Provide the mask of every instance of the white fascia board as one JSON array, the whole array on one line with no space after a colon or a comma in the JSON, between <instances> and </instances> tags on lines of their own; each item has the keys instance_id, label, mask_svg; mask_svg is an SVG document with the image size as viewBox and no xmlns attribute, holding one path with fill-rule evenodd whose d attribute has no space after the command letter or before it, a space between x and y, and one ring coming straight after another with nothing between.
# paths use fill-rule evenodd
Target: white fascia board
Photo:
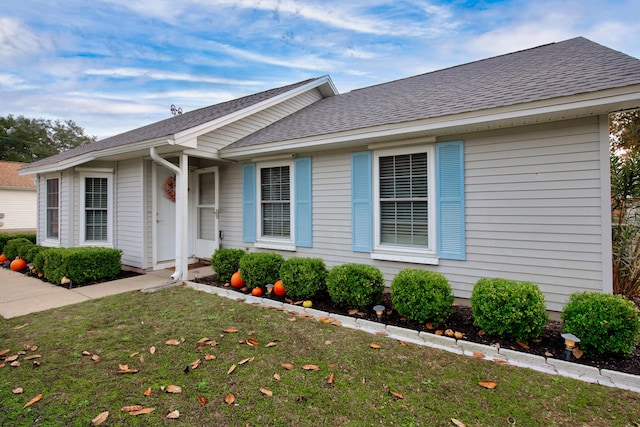
<instances>
[{"instance_id":1,"label":"white fascia board","mask_svg":"<svg viewBox=\"0 0 640 427\"><path fill-rule=\"evenodd\" d=\"M324 97L332 96L338 93L330 77L327 75L316 79L304 85L270 98L241 110L236 111L227 115L195 127L190 128L175 134L175 143L178 145L184 145L193 148L197 148L197 137L261 111L313 89L318 88Z\"/></svg>"},{"instance_id":2,"label":"white fascia board","mask_svg":"<svg viewBox=\"0 0 640 427\"><path fill-rule=\"evenodd\" d=\"M541 122L541 116L551 116L556 113L566 111L571 119L571 112L578 112L582 110L595 110L593 114L583 114L583 116L604 114L598 108L612 106L610 112L628 108L640 107L640 84L631 91L627 87L625 93L620 93L616 90L609 91L596 97L596 93L516 105L487 110L481 110L472 112L401 123L383 125L330 134L319 135L292 140L242 147L221 150L223 158L232 158L250 156L284 150L293 151L320 146L337 144L373 141L403 134L431 133L436 135L446 129L459 128L485 123L498 123L518 119L535 118L535 123Z\"/></svg>"}]
</instances>

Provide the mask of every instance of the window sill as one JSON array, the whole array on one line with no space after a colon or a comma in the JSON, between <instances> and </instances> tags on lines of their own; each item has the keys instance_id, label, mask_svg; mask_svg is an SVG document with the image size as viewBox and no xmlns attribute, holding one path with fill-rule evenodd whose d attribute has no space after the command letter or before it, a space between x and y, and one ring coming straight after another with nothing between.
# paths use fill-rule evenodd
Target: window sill
<instances>
[{"instance_id":1,"label":"window sill","mask_svg":"<svg viewBox=\"0 0 640 427\"><path fill-rule=\"evenodd\" d=\"M395 253L387 252L373 252L371 255L371 259L378 260L399 262L419 264L428 265L439 265L439 258L435 255L418 255L405 253L393 252Z\"/></svg>"},{"instance_id":2,"label":"window sill","mask_svg":"<svg viewBox=\"0 0 640 427\"><path fill-rule=\"evenodd\" d=\"M255 248L286 251L290 251L292 252L296 250L295 244L288 242L264 241L257 241L254 245Z\"/></svg>"},{"instance_id":3,"label":"window sill","mask_svg":"<svg viewBox=\"0 0 640 427\"><path fill-rule=\"evenodd\" d=\"M113 244L111 242L103 241L84 241L79 244L79 246L87 247L88 246L102 247L109 248L113 248Z\"/></svg>"}]
</instances>

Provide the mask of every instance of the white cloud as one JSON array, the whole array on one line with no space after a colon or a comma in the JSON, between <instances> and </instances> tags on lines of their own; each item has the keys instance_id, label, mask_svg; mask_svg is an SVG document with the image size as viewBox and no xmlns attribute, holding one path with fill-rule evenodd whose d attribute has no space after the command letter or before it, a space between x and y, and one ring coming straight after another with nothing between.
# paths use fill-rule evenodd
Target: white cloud
<instances>
[{"instance_id":1,"label":"white cloud","mask_svg":"<svg viewBox=\"0 0 640 427\"><path fill-rule=\"evenodd\" d=\"M12 89L20 88L24 88L25 81L21 78L12 74L4 73L0 73L0 86L6 86Z\"/></svg>"},{"instance_id":2,"label":"white cloud","mask_svg":"<svg viewBox=\"0 0 640 427\"><path fill-rule=\"evenodd\" d=\"M211 83L218 84L241 85L257 85L261 82L247 80L229 79L225 78L196 76L191 74L178 73L163 71L156 71L138 68L113 68L109 69L87 69L84 74L91 75L105 76L113 78L138 78L142 77L154 80L171 80L189 82Z\"/></svg>"},{"instance_id":3,"label":"white cloud","mask_svg":"<svg viewBox=\"0 0 640 427\"><path fill-rule=\"evenodd\" d=\"M19 20L14 18L0 16L0 60L5 61L15 61L46 50L51 47L51 43L47 38L39 36L33 32Z\"/></svg>"}]
</instances>

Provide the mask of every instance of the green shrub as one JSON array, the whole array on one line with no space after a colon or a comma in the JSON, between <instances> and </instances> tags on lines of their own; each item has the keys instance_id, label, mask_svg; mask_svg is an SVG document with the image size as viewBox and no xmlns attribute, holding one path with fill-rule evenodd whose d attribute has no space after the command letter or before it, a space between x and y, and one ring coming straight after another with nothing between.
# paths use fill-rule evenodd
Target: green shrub
<instances>
[{"instance_id":1,"label":"green shrub","mask_svg":"<svg viewBox=\"0 0 640 427\"><path fill-rule=\"evenodd\" d=\"M532 338L539 337L548 321L548 316L545 305L544 297L537 285L529 282L520 282L498 278L494 279L483 278L478 281L474 287L470 301L475 325L483 329L487 334L516 339L522 341L527 341Z\"/></svg>"},{"instance_id":2,"label":"green shrub","mask_svg":"<svg viewBox=\"0 0 640 427\"><path fill-rule=\"evenodd\" d=\"M78 286L92 281L106 279L112 279L116 277L121 270L122 266L121 259L122 252L116 249L96 247L79 247L77 248L49 248L42 252L44 255L44 263L43 272L46 279L54 283L60 283L64 276L72 280L74 286Z\"/></svg>"},{"instance_id":3,"label":"green shrub","mask_svg":"<svg viewBox=\"0 0 640 427\"><path fill-rule=\"evenodd\" d=\"M246 252L241 249L221 248L215 251L211 259L211 265L217 276L218 280L225 283L230 281L233 274L240 269L240 261Z\"/></svg>"},{"instance_id":4,"label":"green shrub","mask_svg":"<svg viewBox=\"0 0 640 427\"><path fill-rule=\"evenodd\" d=\"M282 256L278 254L270 252L252 252L244 255L240 261L240 266L241 274L247 288L252 289L255 287L260 287L270 283L273 283L279 279L280 269L284 260Z\"/></svg>"},{"instance_id":5,"label":"green shrub","mask_svg":"<svg viewBox=\"0 0 640 427\"><path fill-rule=\"evenodd\" d=\"M26 246L23 246L21 251L20 251L19 255L27 261L32 263L37 255L38 254L43 251L47 249L48 248L38 245L33 245L29 246L25 245Z\"/></svg>"},{"instance_id":6,"label":"green shrub","mask_svg":"<svg viewBox=\"0 0 640 427\"><path fill-rule=\"evenodd\" d=\"M622 296L592 292L572 293L562 313L563 325L564 332L571 333L580 338L580 348L587 352L597 355L610 355L631 354L638 343L640 331L640 319L632 301L626 299Z\"/></svg>"},{"instance_id":7,"label":"green shrub","mask_svg":"<svg viewBox=\"0 0 640 427\"><path fill-rule=\"evenodd\" d=\"M6 257L10 260L12 260L19 256L23 246L32 246L33 244L31 241L25 238L15 238L6 242L4 249L4 253Z\"/></svg>"},{"instance_id":8,"label":"green shrub","mask_svg":"<svg viewBox=\"0 0 640 427\"><path fill-rule=\"evenodd\" d=\"M342 265L334 266L328 273L326 282L329 295L332 301L341 307L365 310L371 309L371 306L381 302L384 285L383 275L378 268L368 265L351 263Z\"/></svg>"},{"instance_id":9,"label":"green shrub","mask_svg":"<svg viewBox=\"0 0 640 427\"><path fill-rule=\"evenodd\" d=\"M391 284L391 296L394 309L402 316L414 321L421 322L431 321L436 324L441 322L451 313L451 306L454 300L451 288L446 278L441 274L431 271L416 269L404 269L397 274Z\"/></svg>"},{"instance_id":10,"label":"green shrub","mask_svg":"<svg viewBox=\"0 0 640 427\"><path fill-rule=\"evenodd\" d=\"M24 232L22 233L0 233L0 253L3 253L4 247L8 241L14 239L23 238L28 240L35 244L36 242L36 233L30 233Z\"/></svg>"},{"instance_id":11,"label":"green shrub","mask_svg":"<svg viewBox=\"0 0 640 427\"><path fill-rule=\"evenodd\" d=\"M322 297L326 292L326 282L327 270L324 261L318 258L305 258L293 257L283 261L280 271L280 277L286 290L287 295L293 299L310 299Z\"/></svg>"},{"instance_id":12,"label":"green shrub","mask_svg":"<svg viewBox=\"0 0 640 427\"><path fill-rule=\"evenodd\" d=\"M42 247L42 251L41 249L34 257L32 262L33 262L35 270L37 273L41 273L44 275L45 253L47 251L53 249L46 247Z\"/></svg>"}]
</instances>

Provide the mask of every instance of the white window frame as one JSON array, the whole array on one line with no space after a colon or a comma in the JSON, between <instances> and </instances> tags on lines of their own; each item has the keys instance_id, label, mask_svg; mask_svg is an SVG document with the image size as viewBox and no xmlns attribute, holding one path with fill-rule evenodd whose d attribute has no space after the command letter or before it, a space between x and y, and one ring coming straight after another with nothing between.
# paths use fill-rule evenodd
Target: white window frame
<instances>
[{"instance_id":1,"label":"white window frame","mask_svg":"<svg viewBox=\"0 0 640 427\"><path fill-rule=\"evenodd\" d=\"M61 228L61 177L60 173L55 175L44 176L44 212L44 244L47 246L55 246L59 245L60 240ZM56 179L58 182L58 204L57 208L58 212L58 238L49 237L49 228L48 215L49 211L48 188L48 181Z\"/></svg>"},{"instance_id":2,"label":"white window frame","mask_svg":"<svg viewBox=\"0 0 640 427\"><path fill-rule=\"evenodd\" d=\"M114 212L113 205L113 172L88 171L84 171L79 174L80 184L79 212L80 224L80 246L94 246L113 247L113 216ZM86 198L86 178L107 178L107 240L87 240L86 233L85 196Z\"/></svg>"},{"instance_id":3,"label":"white window frame","mask_svg":"<svg viewBox=\"0 0 640 427\"><path fill-rule=\"evenodd\" d=\"M371 259L424 264L438 265L436 246L436 199L435 148L433 144L376 150L373 154L373 211L374 245ZM422 153L427 153L428 181L428 195L427 199L428 209L428 248L383 244L381 240L380 223L381 219L380 204L380 176L379 163L380 157L404 155Z\"/></svg>"},{"instance_id":4,"label":"white window frame","mask_svg":"<svg viewBox=\"0 0 640 427\"><path fill-rule=\"evenodd\" d=\"M257 222L256 227L257 237L255 247L260 248L276 250L295 251L295 196L294 187L295 178L293 161L275 161L273 162L260 163L256 165L256 214ZM261 170L267 168L282 167L289 166L290 188L290 198L289 202L290 206L290 236L287 238L279 238L271 236L264 236L262 233L262 198L261 175Z\"/></svg>"}]
</instances>

